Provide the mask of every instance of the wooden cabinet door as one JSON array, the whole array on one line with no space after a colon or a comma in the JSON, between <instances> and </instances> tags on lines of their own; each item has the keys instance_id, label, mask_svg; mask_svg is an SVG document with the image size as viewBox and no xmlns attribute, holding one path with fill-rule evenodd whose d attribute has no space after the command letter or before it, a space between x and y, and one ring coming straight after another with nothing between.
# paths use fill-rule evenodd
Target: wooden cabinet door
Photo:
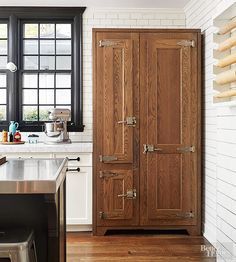
<instances>
[{"instance_id":1,"label":"wooden cabinet door","mask_svg":"<svg viewBox=\"0 0 236 262\"><path fill-rule=\"evenodd\" d=\"M137 65L134 64L135 59L134 58L138 43L137 34L125 33L119 33L121 34L105 32L96 34L96 63L95 67L96 73L96 93L94 94L96 97L96 112L97 144L98 145L100 161L107 163L133 163L133 139L134 127L132 124L132 119L136 117L133 108L134 110L134 75Z\"/></svg>"},{"instance_id":2,"label":"wooden cabinet door","mask_svg":"<svg viewBox=\"0 0 236 262\"><path fill-rule=\"evenodd\" d=\"M198 126L199 120L198 102L197 71L198 66L197 61L197 35L190 33L180 33L176 34L172 33L153 34L145 33L140 36L140 48L141 52L140 69L141 92L140 101L140 146L146 145L145 150L140 155L140 160L141 210L140 214L141 224L146 225L192 225L196 224L197 210L197 170L198 134L199 130Z\"/></svg>"},{"instance_id":3,"label":"wooden cabinet door","mask_svg":"<svg viewBox=\"0 0 236 262\"><path fill-rule=\"evenodd\" d=\"M136 196L133 180L133 172L130 170L125 170L115 169L111 170L99 171L99 178L101 183L99 183L98 191L100 196L100 200L98 204L98 210L100 210L97 215L98 225L116 225L120 223L117 220L123 225L129 223L133 220L134 216L134 203ZM133 191L130 196L130 197L126 195Z\"/></svg>"},{"instance_id":4,"label":"wooden cabinet door","mask_svg":"<svg viewBox=\"0 0 236 262\"><path fill-rule=\"evenodd\" d=\"M95 186L93 202L94 224L95 232L98 225L99 227L138 225L138 199L134 198L130 198L126 196L131 190L138 190L139 180L139 169L138 171L139 159L138 120L139 114L138 110L139 100L139 76L138 72L139 66L139 34L127 32L115 32L111 30L94 32L94 139L94 149L93 158L94 166L93 177Z\"/></svg>"}]
</instances>

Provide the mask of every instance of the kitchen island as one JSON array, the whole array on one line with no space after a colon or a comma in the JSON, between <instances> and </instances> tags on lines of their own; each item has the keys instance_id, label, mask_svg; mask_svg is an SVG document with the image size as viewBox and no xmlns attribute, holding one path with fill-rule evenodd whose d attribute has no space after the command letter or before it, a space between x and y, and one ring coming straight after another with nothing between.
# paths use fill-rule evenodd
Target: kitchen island
<instances>
[{"instance_id":1,"label":"kitchen island","mask_svg":"<svg viewBox=\"0 0 236 262\"><path fill-rule=\"evenodd\" d=\"M0 166L0 229L22 227L32 228L35 233L35 237L38 262L66 262L66 214L65 199L67 159L18 159L16 160L10 160L6 163Z\"/></svg>"}]
</instances>

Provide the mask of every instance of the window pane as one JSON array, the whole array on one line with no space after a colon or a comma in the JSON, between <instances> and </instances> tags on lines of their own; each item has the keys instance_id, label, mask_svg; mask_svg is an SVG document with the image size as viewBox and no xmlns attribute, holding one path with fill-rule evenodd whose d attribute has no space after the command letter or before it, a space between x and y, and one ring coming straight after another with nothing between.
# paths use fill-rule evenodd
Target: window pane
<instances>
[{"instance_id":1,"label":"window pane","mask_svg":"<svg viewBox=\"0 0 236 262\"><path fill-rule=\"evenodd\" d=\"M6 120L6 106L0 105L0 121L2 121Z\"/></svg>"},{"instance_id":2,"label":"window pane","mask_svg":"<svg viewBox=\"0 0 236 262\"><path fill-rule=\"evenodd\" d=\"M71 90L65 90L59 89L61 90L56 90L56 104L70 104L71 102Z\"/></svg>"},{"instance_id":3,"label":"window pane","mask_svg":"<svg viewBox=\"0 0 236 262\"><path fill-rule=\"evenodd\" d=\"M55 107L52 105L50 106L40 106L39 109L39 120L42 121L48 121L49 119L49 117L48 112L53 108Z\"/></svg>"},{"instance_id":4,"label":"window pane","mask_svg":"<svg viewBox=\"0 0 236 262\"><path fill-rule=\"evenodd\" d=\"M56 38L71 38L71 24L57 24L56 27Z\"/></svg>"},{"instance_id":5,"label":"window pane","mask_svg":"<svg viewBox=\"0 0 236 262\"><path fill-rule=\"evenodd\" d=\"M37 96L38 92L37 94L38 91L37 90L25 89L23 91L23 104L37 104L38 101Z\"/></svg>"},{"instance_id":6,"label":"window pane","mask_svg":"<svg viewBox=\"0 0 236 262\"><path fill-rule=\"evenodd\" d=\"M54 102L54 90L50 90L42 89L40 90L39 91L39 104L53 104Z\"/></svg>"},{"instance_id":7,"label":"window pane","mask_svg":"<svg viewBox=\"0 0 236 262\"><path fill-rule=\"evenodd\" d=\"M57 56L56 59L56 69L59 70L70 70L71 68L71 57L69 56Z\"/></svg>"},{"instance_id":8,"label":"window pane","mask_svg":"<svg viewBox=\"0 0 236 262\"><path fill-rule=\"evenodd\" d=\"M7 56L0 56L0 69L4 69L5 70L6 69L7 61Z\"/></svg>"},{"instance_id":9,"label":"window pane","mask_svg":"<svg viewBox=\"0 0 236 262\"><path fill-rule=\"evenodd\" d=\"M22 120L32 122L45 121L49 120L48 113L49 110L54 107L61 108L67 108L71 109L72 83L72 49L73 45L72 40L72 25L70 20L66 20L67 24L62 23L56 24L54 20L43 21L35 17L35 19L27 20L23 25L22 54L21 58L23 63L22 73L19 73L21 86ZM6 77L3 73L6 71L2 71L0 74L0 87L6 93L0 92L0 102L3 101L4 96L7 100ZM1 52L7 52L7 41L3 42L0 36L0 54L4 54ZM8 59L6 54L3 62L5 70ZM0 70L1 68L1 60L0 62Z\"/></svg>"},{"instance_id":10,"label":"window pane","mask_svg":"<svg viewBox=\"0 0 236 262\"><path fill-rule=\"evenodd\" d=\"M40 43L40 54L55 54L55 41L51 40L41 40Z\"/></svg>"},{"instance_id":11,"label":"window pane","mask_svg":"<svg viewBox=\"0 0 236 262\"><path fill-rule=\"evenodd\" d=\"M71 40L57 40L56 43L56 53L59 54L71 54Z\"/></svg>"},{"instance_id":12,"label":"window pane","mask_svg":"<svg viewBox=\"0 0 236 262\"><path fill-rule=\"evenodd\" d=\"M53 56L41 56L40 59L40 69L43 70L54 70L55 68L55 57Z\"/></svg>"},{"instance_id":13,"label":"window pane","mask_svg":"<svg viewBox=\"0 0 236 262\"><path fill-rule=\"evenodd\" d=\"M0 87L6 87L6 74L2 73L0 75Z\"/></svg>"},{"instance_id":14,"label":"window pane","mask_svg":"<svg viewBox=\"0 0 236 262\"><path fill-rule=\"evenodd\" d=\"M40 38L54 38L55 36L55 25L53 24L40 24Z\"/></svg>"},{"instance_id":15,"label":"window pane","mask_svg":"<svg viewBox=\"0 0 236 262\"><path fill-rule=\"evenodd\" d=\"M0 54L3 55L7 55L7 40L0 40Z\"/></svg>"},{"instance_id":16,"label":"window pane","mask_svg":"<svg viewBox=\"0 0 236 262\"><path fill-rule=\"evenodd\" d=\"M23 77L23 88L37 88L38 84L37 86L37 78L38 78L37 74L25 74L24 72Z\"/></svg>"},{"instance_id":17,"label":"window pane","mask_svg":"<svg viewBox=\"0 0 236 262\"><path fill-rule=\"evenodd\" d=\"M24 59L24 69L31 70L37 70L38 68L38 57L36 56L25 56Z\"/></svg>"},{"instance_id":18,"label":"window pane","mask_svg":"<svg viewBox=\"0 0 236 262\"><path fill-rule=\"evenodd\" d=\"M0 89L0 104L6 104L7 100L6 102L6 89Z\"/></svg>"},{"instance_id":19,"label":"window pane","mask_svg":"<svg viewBox=\"0 0 236 262\"><path fill-rule=\"evenodd\" d=\"M35 106L23 106L23 120L26 121L37 121L38 119L38 114L37 107Z\"/></svg>"},{"instance_id":20,"label":"window pane","mask_svg":"<svg viewBox=\"0 0 236 262\"><path fill-rule=\"evenodd\" d=\"M0 24L0 38L7 38L8 37L7 30L7 24Z\"/></svg>"},{"instance_id":21,"label":"window pane","mask_svg":"<svg viewBox=\"0 0 236 262\"><path fill-rule=\"evenodd\" d=\"M24 40L24 54L38 54L38 41L36 40Z\"/></svg>"},{"instance_id":22,"label":"window pane","mask_svg":"<svg viewBox=\"0 0 236 262\"><path fill-rule=\"evenodd\" d=\"M56 87L59 88L71 88L71 75L69 74L56 74Z\"/></svg>"},{"instance_id":23,"label":"window pane","mask_svg":"<svg viewBox=\"0 0 236 262\"><path fill-rule=\"evenodd\" d=\"M24 38L38 38L38 24L24 24Z\"/></svg>"},{"instance_id":24,"label":"window pane","mask_svg":"<svg viewBox=\"0 0 236 262\"><path fill-rule=\"evenodd\" d=\"M54 88L54 74L40 74L39 77L39 88Z\"/></svg>"}]
</instances>

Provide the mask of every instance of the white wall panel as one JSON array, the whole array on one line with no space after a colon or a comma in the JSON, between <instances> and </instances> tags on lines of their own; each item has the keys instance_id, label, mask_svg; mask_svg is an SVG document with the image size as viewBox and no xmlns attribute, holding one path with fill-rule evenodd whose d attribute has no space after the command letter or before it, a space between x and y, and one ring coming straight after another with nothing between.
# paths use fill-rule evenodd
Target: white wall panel
<instances>
[{"instance_id":1,"label":"white wall panel","mask_svg":"<svg viewBox=\"0 0 236 262\"><path fill-rule=\"evenodd\" d=\"M233 255L235 255L234 247L236 242L236 107L217 107L213 105L212 96L213 98L213 82L214 78L213 71L213 65L215 61L213 58L213 50L214 46L213 39L213 33L217 30L213 25L213 17L225 8L235 1L211 0L192 0L185 6L186 22L186 26L190 28L201 28L204 38L205 48L203 72L205 75L203 108L205 130L204 135L205 155L204 168L203 172L205 177L206 184L205 189L205 194L204 208L205 218L203 222L204 233L205 237L213 243L218 249L217 261L233 261Z\"/></svg>"}]
</instances>

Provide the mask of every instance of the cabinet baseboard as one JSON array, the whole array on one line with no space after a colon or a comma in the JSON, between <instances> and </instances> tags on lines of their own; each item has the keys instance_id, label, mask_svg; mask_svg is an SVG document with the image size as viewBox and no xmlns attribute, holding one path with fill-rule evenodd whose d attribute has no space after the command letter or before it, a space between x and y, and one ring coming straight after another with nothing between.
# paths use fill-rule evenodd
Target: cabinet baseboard
<instances>
[{"instance_id":1,"label":"cabinet baseboard","mask_svg":"<svg viewBox=\"0 0 236 262\"><path fill-rule=\"evenodd\" d=\"M69 232L83 232L83 231L85 232L92 231L92 225L67 225L66 227L66 231Z\"/></svg>"}]
</instances>

